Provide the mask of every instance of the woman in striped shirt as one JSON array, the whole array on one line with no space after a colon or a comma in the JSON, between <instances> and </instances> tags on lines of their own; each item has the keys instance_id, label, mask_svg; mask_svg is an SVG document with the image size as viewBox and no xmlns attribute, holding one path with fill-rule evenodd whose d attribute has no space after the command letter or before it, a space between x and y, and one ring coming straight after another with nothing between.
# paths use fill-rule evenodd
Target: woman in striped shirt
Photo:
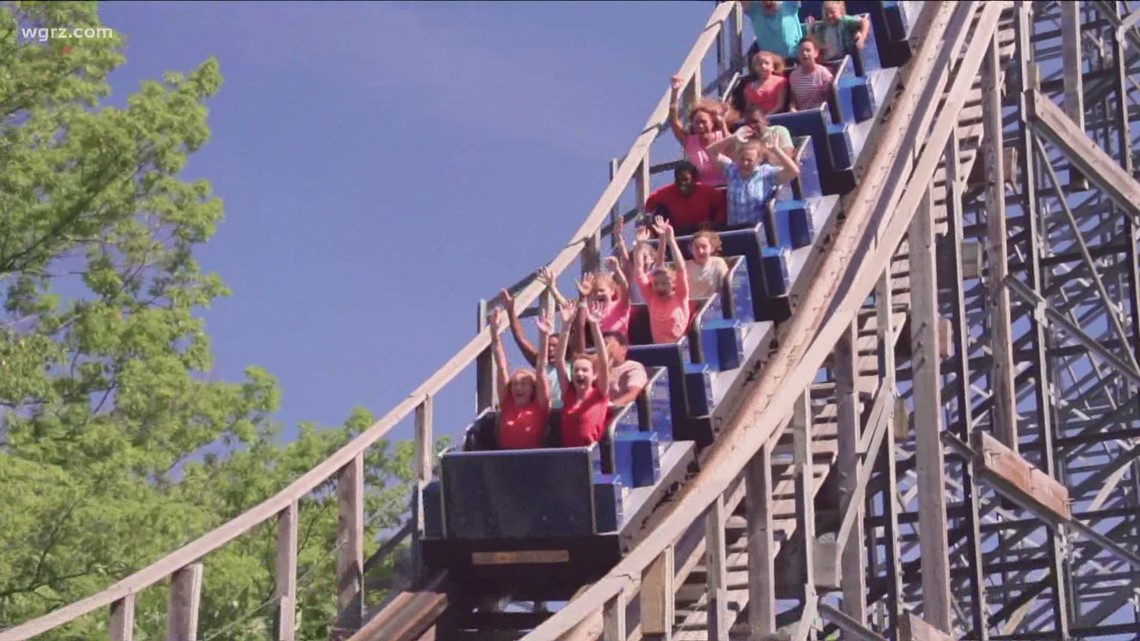
<instances>
[{"instance_id":1,"label":"woman in striped shirt","mask_svg":"<svg viewBox=\"0 0 1140 641\"><path fill-rule=\"evenodd\" d=\"M820 49L815 39L809 36L802 39L799 44L796 67L790 72L788 80L791 94L792 111L803 111L815 109L826 102L830 94L833 75L829 69L818 61Z\"/></svg>"}]
</instances>

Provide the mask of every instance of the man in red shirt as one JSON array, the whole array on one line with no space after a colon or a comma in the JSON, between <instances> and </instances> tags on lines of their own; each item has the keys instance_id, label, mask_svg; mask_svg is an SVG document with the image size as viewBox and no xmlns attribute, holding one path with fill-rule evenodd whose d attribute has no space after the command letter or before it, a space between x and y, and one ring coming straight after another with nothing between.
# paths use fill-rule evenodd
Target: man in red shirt
<instances>
[{"instance_id":1,"label":"man in red shirt","mask_svg":"<svg viewBox=\"0 0 1140 641\"><path fill-rule=\"evenodd\" d=\"M645 210L652 221L652 216L659 215L666 218L679 236L694 233L703 227L722 228L726 223L727 214L726 191L697 182L697 168L689 161L681 161L674 170L675 182L653 192L647 200Z\"/></svg>"}]
</instances>

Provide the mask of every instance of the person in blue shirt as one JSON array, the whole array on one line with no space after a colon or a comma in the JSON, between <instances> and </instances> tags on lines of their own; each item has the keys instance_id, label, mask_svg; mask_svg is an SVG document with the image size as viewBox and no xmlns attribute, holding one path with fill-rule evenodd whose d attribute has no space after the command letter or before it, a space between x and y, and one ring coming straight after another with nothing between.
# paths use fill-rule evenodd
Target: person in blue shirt
<instances>
[{"instance_id":1,"label":"person in blue shirt","mask_svg":"<svg viewBox=\"0 0 1140 641\"><path fill-rule=\"evenodd\" d=\"M749 51L749 60L757 51L768 51L794 63L797 45L804 36L804 31L799 14L801 2L797 0L742 0L744 13L751 19L756 42Z\"/></svg>"},{"instance_id":2,"label":"person in blue shirt","mask_svg":"<svg viewBox=\"0 0 1140 641\"><path fill-rule=\"evenodd\" d=\"M708 147L710 155L714 154L722 164L727 184L727 230L754 226L767 222L770 202L774 199L778 188L799 176L800 172L797 162L785 152L775 131L769 129L763 134L759 134L748 126L744 126L731 136Z\"/></svg>"}]
</instances>

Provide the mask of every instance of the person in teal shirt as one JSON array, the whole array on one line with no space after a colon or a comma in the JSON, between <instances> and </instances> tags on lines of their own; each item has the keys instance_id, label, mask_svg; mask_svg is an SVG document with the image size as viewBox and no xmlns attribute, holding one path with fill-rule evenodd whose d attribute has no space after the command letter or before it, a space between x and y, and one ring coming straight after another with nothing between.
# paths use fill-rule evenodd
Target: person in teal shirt
<instances>
[{"instance_id":1,"label":"person in teal shirt","mask_svg":"<svg viewBox=\"0 0 1140 641\"><path fill-rule=\"evenodd\" d=\"M751 19L757 44L754 49L772 52L786 59L794 59L798 44L804 35L803 26L800 20L799 13L801 2L797 0L765 0L757 1L743 0L743 10Z\"/></svg>"}]
</instances>

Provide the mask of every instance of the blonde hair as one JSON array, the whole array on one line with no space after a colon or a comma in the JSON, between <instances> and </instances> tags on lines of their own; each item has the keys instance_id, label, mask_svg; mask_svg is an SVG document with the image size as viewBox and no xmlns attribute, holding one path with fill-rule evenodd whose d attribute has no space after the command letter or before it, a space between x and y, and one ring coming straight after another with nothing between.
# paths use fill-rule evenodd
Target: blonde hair
<instances>
[{"instance_id":1,"label":"blonde hair","mask_svg":"<svg viewBox=\"0 0 1140 641\"><path fill-rule=\"evenodd\" d=\"M769 51L760 51L753 56L751 63L752 72L757 74L757 70L760 61L764 58L768 58L772 64L772 74L783 74L786 69L784 59Z\"/></svg>"},{"instance_id":2,"label":"blonde hair","mask_svg":"<svg viewBox=\"0 0 1140 641\"><path fill-rule=\"evenodd\" d=\"M720 102L709 98L702 98L695 103L689 110L688 117L691 127L697 116L701 113L706 113L713 122L714 127L719 117L723 119L724 107Z\"/></svg>"},{"instance_id":3,"label":"blonde hair","mask_svg":"<svg viewBox=\"0 0 1140 641\"><path fill-rule=\"evenodd\" d=\"M533 385L537 385L537 374L534 369L528 368L520 368L511 374L508 380L508 385L519 380L529 380Z\"/></svg>"},{"instance_id":4,"label":"blonde hair","mask_svg":"<svg viewBox=\"0 0 1140 641\"><path fill-rule=\"evenodd\" d=\"M718 233L710 229L703 229L695 233L690 244L694 243L698 240L703 238L708 240L711 249L710 253L714 255L718 254L722 248L722 242Z\"/></svg>"}]
</instances>

